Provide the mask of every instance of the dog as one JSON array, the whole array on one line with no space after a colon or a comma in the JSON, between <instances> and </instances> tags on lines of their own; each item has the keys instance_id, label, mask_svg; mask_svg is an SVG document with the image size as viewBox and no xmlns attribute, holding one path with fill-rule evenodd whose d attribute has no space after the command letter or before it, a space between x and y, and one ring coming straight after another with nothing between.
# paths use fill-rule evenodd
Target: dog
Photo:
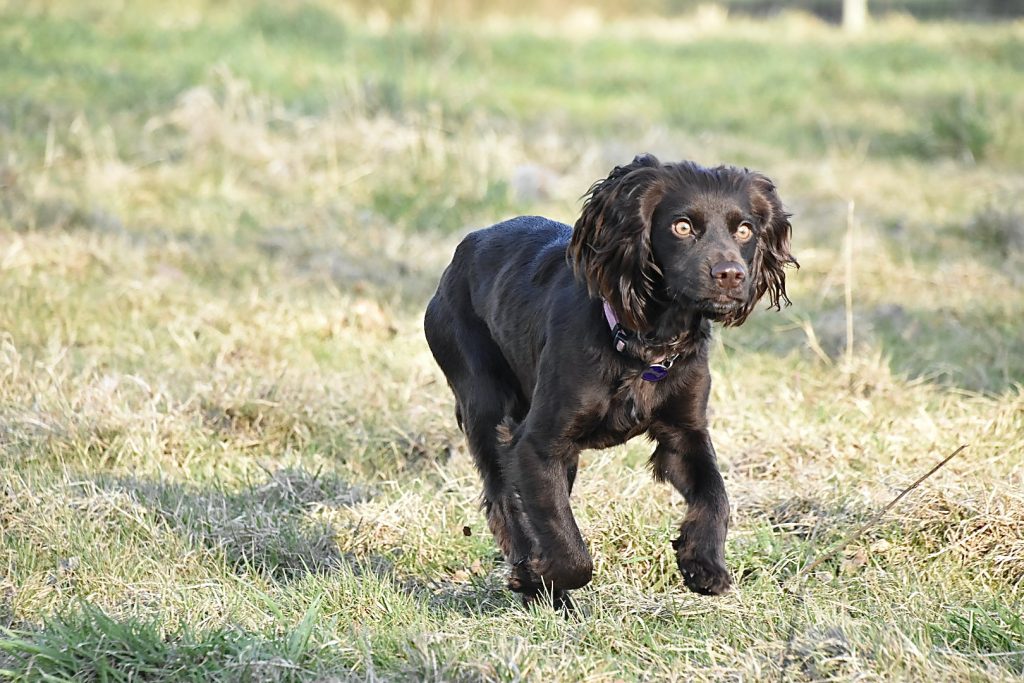
<instances>
[{"instance_id":1,"label":"dog","mask_svg":"<svg viewBox=\"0 0 1024 683\"><path fill-rule=\"evenodd\" d=\"M511 569L508 585L528 604L540 601L571 610L568 591L590 583L594 565L569 506L581 449L611 447L645 433L657 444L649 461L655 480L670 482L687 501L687 512L673 546L685 586L699 594L716 595L727 592L732 582L723 557L730 512L728 499L708 430L707 411L710 383L708 360L712 323L740 326L765 294L776 311L787 303L785 266L799 266L790 252L791 223L772 181L762 174L728 166L707 168L692 162L662 163L652 155L641 155L591 186L574 227L537 216L518 217L468 234L458 247L425 311L425 338L456 399L456 417L483 482L483 505L490 529Z\"/></svg>"}]
</instances>

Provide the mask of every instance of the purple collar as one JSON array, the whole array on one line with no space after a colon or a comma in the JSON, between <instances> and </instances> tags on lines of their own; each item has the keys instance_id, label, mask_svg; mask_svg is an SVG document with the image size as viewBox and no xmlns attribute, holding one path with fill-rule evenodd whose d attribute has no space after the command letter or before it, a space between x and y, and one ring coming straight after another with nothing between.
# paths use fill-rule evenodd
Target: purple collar
<instances>
[{"instance_id":1,"label":"purple collar","mask_svg":"<svg viewBox=\"0 0 1024 683\"><path fill-rule=\"evenodd\" d=\"M627 345L627 341L630 335L622 325L614 310L607 300L603 300L603 309L606 320L613 335L614 348L620 353L624 353ZM668 371L678 356L674 355L670 357L662 356L651 361L648 368L641 375L642 379L652 382L660 381L668 375Z\"/></svg>"},{"instance_id":2,"label":"purple collar","mask_svg":"<svg viewBox=\"0 0 1024 683\"><path fill-rule=\"evenodd\" d=\"M603 309L606 320L613 334L614 344L615 349L619 352L624 352L626 344L626 333L615 312L607 300L603 300Z\"/></svg>"}]
</instances>

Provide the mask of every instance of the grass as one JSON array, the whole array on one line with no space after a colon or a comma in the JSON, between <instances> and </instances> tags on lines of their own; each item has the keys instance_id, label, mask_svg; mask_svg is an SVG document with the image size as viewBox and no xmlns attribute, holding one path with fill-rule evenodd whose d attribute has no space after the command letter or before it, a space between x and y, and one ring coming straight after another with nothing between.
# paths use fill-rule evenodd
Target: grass
<instances>
[{"instance_id":1,"label":"grass","mask_svg":"<svg viewBox=\"0 0 1024 683\"><path fill-rule=\"evenodd\" d=\"M759 22L702 18L588 23L570 15L531 25L524 20L390 23L315 3L190 2L172 8L150 3L0 3L0 645L0 677L16 680L893 680L1014 680L1024 674L1024 389L1024 285L1019 195L1024 188L1022 25L971 26L889 19L856 39L800 14ZM645 472L649 443L585 454L574 507L596 563L595 582L576 594L583 620L519 608L476 503L480 487L452 415L452 399L423 342L420 312L463 232L517 213L540 213L572 222L588 184L639 152L754 166L774 177L795 219L794 307L719 333L714 354L713 431L734 506L727 556L737 587L722 599L701 598L682 589L668 544L685 504ZM862 538L814 572L801 599L782 590L798 570L961 442L971 446ZM852 277L843 268L848 202L854 201ZM853 340L847 340L845 294L853 300Z\"/></svg>"}]
</instances>

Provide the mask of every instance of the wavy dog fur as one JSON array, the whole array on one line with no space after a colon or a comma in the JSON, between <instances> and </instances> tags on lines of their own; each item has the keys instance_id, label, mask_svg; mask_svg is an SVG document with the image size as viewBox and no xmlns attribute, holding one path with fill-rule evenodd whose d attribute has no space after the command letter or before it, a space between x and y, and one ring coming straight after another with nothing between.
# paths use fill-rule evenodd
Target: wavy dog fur
<instances>
[{"instance_id":1,"label":"wavy dog fur","mask_svg":"<svg viewBox=\"0 0 1024 683\"><path fill-rule=\"evenodd\" d=\"M715 184L741 191L746 187L751 190L755 213L765 226L751 271L756 293L739 313L721 322L728 326L738 326L744 322L758 301L767 293L772 306L777 310L791 303L786 293L784 267L798 264L789 251L791 233L790 214L785 212L772 181L764 175L727 166L705 169L691 162L663 166L653 155L640 155L629 165L615 167L607 178L595 182L584 196L585 203L574 228L567 254L575 273L586 284L590 294L610 302L627 327L644 333L651 330L647 315L654 300L656 284L661 272L652 255L650 239L654 209L668 190L668 179L674 175L689 185L697 187Z\"/></svg>"},{"instance_id":2,"label":"wavy dog fur","mask_svg":"<svg viewBox=\"0 0 1024 683\"><path fill-rule=\"evenodd\" d=\"M457 249L424 316L427 341L456 398L456 415L484 484L483 500L490 528L512 569L508 585L528 602L544 596L556 606L569 607L568 591L590 582L594 566L568 504L582 448L605 448L647 433L657 444L649 462L656 480L670 482L689 503L673 548L686 587L704 594L720 594L731 585L723 551L729 519L728 501L706 422L710 386L708 359L711 322L740 326L764 296L775 309L788 302L784 267L797 264L789 251L791 225L773 184L765 175L727 166L707 168L691 162L664 164L644 154L591 186L575 228L536 216L520 217L467 235ZM606 301L623 325L619 350L603 311ZM661 382L642 378L654 361L670 366Z\"/></svg>"}]
</instances>

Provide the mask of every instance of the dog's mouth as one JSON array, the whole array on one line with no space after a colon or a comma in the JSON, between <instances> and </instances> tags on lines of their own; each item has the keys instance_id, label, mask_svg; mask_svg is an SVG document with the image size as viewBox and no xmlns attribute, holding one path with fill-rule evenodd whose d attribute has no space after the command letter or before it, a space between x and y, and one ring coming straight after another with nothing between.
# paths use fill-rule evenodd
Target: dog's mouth
<instances>
[{"instance_id":1,"label":"dog's mouth","mask_svg":"<svg viewBox=\"0 0 1024 683\"><path fill-rule=\"evenodd\" d=\"M694 310L702 316L715 322L721 322L727 320L743 310L746 303L745 298L720 292L716 292L710 295L701 295L695 296L676 291L668 291L668 300L673 302L677 305L682 305Z\"/></svg>"},{"instance_id":2,"label":"dog's mouth","mask_svg":"<svg viewBox=\"0 0 1024 683\"><path fill-rule=\"evenodd\" d=\"M708 318L717 321L730 317L739 311L743 307L744 303L743 299L723 294L717 296L705 299L699 302L699 307L703 315Z\"/></svg>"}]
</instances>

